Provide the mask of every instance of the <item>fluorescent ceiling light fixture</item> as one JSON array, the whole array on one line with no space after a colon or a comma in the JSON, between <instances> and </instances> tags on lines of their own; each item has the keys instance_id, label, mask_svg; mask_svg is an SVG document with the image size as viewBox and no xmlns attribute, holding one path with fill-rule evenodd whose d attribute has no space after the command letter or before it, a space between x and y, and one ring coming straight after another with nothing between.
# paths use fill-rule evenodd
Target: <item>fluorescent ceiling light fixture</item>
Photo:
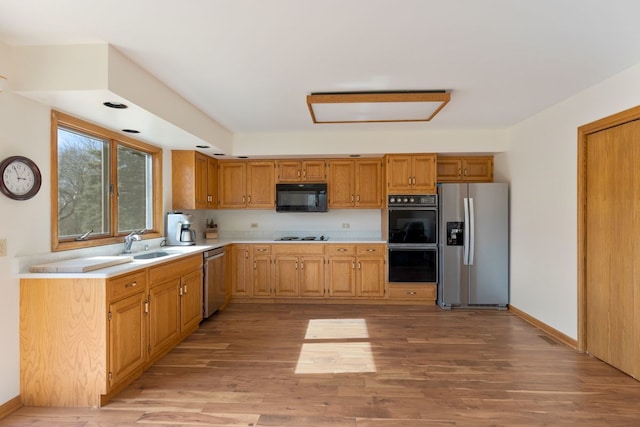
<instances>
[{"instance_id":1,"label":"fluorescent ceiling light fixture","mask_svg":"<svg viewBox=\"0 0 640 427\"><path fill-rule=\"evenodd\" d=\"M307 102L313 123L342 123L375 122L410 122L429 121L450 101L450 93L443 90L433 91L353 92L319 93L313 93L307 96Z\"/></svg>"}]
</instances>

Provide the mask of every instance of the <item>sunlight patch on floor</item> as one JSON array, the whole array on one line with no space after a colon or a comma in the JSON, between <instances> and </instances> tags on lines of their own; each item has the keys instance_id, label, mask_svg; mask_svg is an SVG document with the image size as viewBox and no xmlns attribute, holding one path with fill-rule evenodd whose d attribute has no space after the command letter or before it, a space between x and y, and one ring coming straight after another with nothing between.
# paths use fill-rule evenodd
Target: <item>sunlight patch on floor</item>
<instances>
[{"instance_id":1,"label":"sunlight patch on floor","mask_svg":"<svg viewBox=\"0 0 640 427\"><path fill-rule=\"evenodd\" d=\"M295 374L349 373L375 372L376 368L371 346L368 341L369 337L366 319L311 319L309 323L296 368Z\"/></svg>"}]
</instances>

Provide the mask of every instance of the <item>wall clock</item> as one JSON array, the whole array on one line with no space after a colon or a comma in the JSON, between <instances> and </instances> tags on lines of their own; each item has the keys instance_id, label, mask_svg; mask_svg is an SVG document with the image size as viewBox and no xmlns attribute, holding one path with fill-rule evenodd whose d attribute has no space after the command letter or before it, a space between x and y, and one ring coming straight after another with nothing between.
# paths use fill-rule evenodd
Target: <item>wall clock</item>
<instances>
[{"instance_id":1,"label":"wall clock","mask_svg":"<svg viewBox=\"0 0 640 427\"><path fill-rule=\"evenodd\" d=\"M28 158L21 156L14 156L4 159L0 164L0 191L8 197L17 200L26 200L31 198L37 194L41 185L41 174L39 169L35 163Z\"/></svg>"}]
</instances>

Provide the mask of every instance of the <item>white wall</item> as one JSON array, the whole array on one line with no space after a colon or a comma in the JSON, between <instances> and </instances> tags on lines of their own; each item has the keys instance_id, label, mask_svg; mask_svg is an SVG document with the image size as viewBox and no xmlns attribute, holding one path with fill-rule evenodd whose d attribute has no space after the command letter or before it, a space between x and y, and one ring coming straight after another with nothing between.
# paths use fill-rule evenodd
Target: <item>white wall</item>
<instances>
[{"instance_id":1,"label":"white wall","mask_svg":"<svg viewBox=\"0 0 640 427\"><path fill-rule=\"evenodd\" d=\"M577 338L577 127L640 104L640 68L639 64L546 110L515 126L509 131L509 151L496 162L497 173L511 181L511 265L511 304L572 338Z\"/></svg>"}]
</instances>

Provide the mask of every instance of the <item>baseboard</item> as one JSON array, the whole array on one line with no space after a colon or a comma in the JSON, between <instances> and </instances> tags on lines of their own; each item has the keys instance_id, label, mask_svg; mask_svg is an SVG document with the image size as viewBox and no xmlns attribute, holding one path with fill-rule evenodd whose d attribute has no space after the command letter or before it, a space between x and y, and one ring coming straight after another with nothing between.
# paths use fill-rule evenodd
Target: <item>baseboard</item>
<instances>
[{"instance_id":1,"label":"baseboard","mask_svg":"<svg viewBox=\"0 0 640 427\"><path fill-rule=\"evenodd\" d=\"M1 405L0 406L0 420L4 419L14 412L19 409L23 406L22 401L20 395L19 395L14 398Z\"/></svg>"},{"instance_id":2,"label":"baseboard","mask_svg":"<svg viewBox=\"0 0 640 427\"><path fill-rule=\"evenodd\" d=\"M555 340L560 342L576 350L578 348L576 340L553 328L512 305L509 305L508 309L514 314L521 318L532 325L543 331L548 335Z\"/></svg>"}]
</instances>

